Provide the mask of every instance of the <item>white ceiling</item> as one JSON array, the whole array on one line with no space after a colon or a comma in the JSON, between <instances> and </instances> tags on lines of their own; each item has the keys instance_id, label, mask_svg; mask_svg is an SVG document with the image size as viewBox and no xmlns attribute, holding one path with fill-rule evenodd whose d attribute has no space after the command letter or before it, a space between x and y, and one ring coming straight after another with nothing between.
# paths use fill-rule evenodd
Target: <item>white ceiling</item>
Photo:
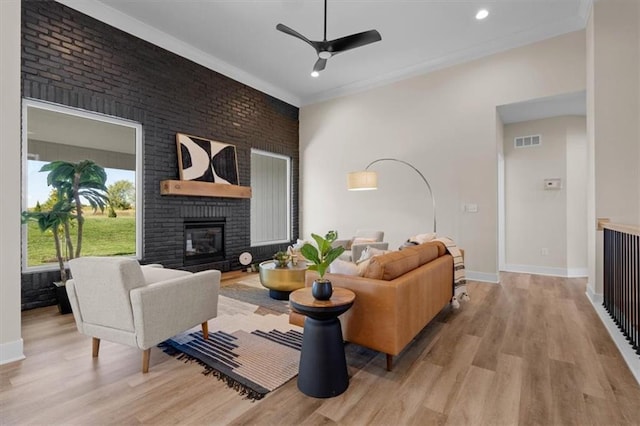
<instances>
[{"instance_id":1,"label":"white ceiling","mask_svg":"<svg viewBox=\"0 0 640 426\"><path fill-rule=\"evenodd\" d=\"M323 29L323 0L57 0L62 3L276 97L298 106L312 103L376 86L580 29L585 27L592 0L328 0L327 39L333 39L375 28L382 34L382 41L346 52L331 58L319 78L311 78L310 72L317 57L312 47L275 29L277 23L283 23L313 40L321 40ZM476 10L485 7L491 15L483 21L475 21Z\"/></svg>"},{"instance_id":2,"label":"white ceiling","mask_svg":"<svg viewBox=\"0 0 640 426\"><path fill-rule=\"evenodd\" d=\"M136 136L134 128L82 116L32 106L28 108L28 120L27 128L29 140L33 140L63 144L99 150L105 150L122 153L135 154L136 144Z\"/></svg>"}]
</instances>

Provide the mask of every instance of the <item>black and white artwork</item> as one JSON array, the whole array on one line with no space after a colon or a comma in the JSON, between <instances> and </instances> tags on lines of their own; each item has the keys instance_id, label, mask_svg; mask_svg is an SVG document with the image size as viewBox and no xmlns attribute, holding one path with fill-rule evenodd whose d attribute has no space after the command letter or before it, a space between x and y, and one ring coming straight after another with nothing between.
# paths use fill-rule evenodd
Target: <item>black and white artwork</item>
<instances>
[{"instance_id":1,"label":"black and white artwork","mask_svg":"<svg viewBox=\"0 0 640 426\"><path fill-rule=\"evenodd\" d=\"M219 183L224 184L238 185L239 182L236 155L235 146L211 140L204 139L191 136L185 134L177 133L176 135L179 171L181 180L187 180Z\"/></svg>"}]
</instances>

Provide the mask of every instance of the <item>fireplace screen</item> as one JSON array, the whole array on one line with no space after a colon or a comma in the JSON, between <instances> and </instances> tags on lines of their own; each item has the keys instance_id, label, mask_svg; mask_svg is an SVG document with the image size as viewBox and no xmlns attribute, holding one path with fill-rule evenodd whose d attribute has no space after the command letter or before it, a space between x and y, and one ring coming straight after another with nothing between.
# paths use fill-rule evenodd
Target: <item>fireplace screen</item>
<instances>
[{"instance_id":1,"label":"fireplace screen","mask_svg":"<svg viewBox=\"0 0 640 426\"><path fill-rule=\"evenodd\" d=\"M185 265L190 265L204 263L208 263L225 259L224 248L224 233L225 219L207 219L205 220L185 220L184 225L184 238L185 242L184 257L184 261Z\"/></svg>"}]
</instances>

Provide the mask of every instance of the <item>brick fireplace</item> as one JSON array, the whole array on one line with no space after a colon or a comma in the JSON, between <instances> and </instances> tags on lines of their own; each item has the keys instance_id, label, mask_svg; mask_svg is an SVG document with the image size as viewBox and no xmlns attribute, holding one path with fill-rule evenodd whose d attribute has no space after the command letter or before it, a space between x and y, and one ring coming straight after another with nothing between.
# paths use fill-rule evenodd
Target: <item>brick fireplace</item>
<instances>
[{"instance_id":1,"label":"brick fireplace","mask_svg":"<svg viewBox=\"0 0 640 426\"><path fill-rule=\"evenodd\" d=\"M183 221L184 237L184 252L183 261L184 265L194 265L225 260L225 218L195 219L188 218Z\"/></svg>"},{"instance_id":2,"label":"brick fireplace","mask_svg":"<svg viewBox=\"0 0 640 426\"><path fill-rule=\"evenodd\" d=\"M286 244L257 247L250 247L250 200L213 197L167 196L160 195L160 181L178 178L175 135L179 132L236 145L240 185L250 186L250 149L254 148L292 157L292 239L298 237L298 108L263 93L53 1L26 1L22 2L22 96L137 121L142 124L144 145L143 170L144 195L142 232L143 248L141 263L160 263L167 267L195 271L214 268L224 271L240 269L238 257L244 251L251 252L255 261L270 258L274 252L285 248ZM202 258L195 264L186 253L185 222L225 217L222 255ZM55 304L55 297L51 282L59 278L58 271L22 273L22 308L27 309Z\"/></svg>"}]
</instances>

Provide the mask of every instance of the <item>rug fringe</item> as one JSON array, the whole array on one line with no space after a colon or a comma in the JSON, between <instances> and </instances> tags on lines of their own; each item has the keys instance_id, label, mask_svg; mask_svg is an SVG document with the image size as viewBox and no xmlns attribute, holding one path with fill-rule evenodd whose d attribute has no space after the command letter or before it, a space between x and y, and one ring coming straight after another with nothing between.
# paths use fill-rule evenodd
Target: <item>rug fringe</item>
<instances>
[{"instance_id":1,"label":"rug fringe","mask_svg":"<svg viewBox=\"0 0 640 426\"><path fill-rule=\"evenodd\" d=\"M178 350L164 342L157 345L166 354L184 362L186 364L196 363L203 367L204 367L203 375L208 376L212 376L226 384L230 388L237 392L246 399L253 401L264 399L265 394L259 393L243 384L230 377L211 367L202 361L185 353Z\"/></svg>"},{"instance_id":2,"label":"rug fringe","mask_svg":"<svg viewBox=\"0 0 640 426\"><path fill-rule=\"evenodd\" d=\"M210 375L225 383L228 387L236 391L247 399L254 401L262 399L265 395L254 390L239 382L232 378L209 366L204 365L205 371L202 372L203 375L208 376Z\"/></svg>"}]
</instances>

